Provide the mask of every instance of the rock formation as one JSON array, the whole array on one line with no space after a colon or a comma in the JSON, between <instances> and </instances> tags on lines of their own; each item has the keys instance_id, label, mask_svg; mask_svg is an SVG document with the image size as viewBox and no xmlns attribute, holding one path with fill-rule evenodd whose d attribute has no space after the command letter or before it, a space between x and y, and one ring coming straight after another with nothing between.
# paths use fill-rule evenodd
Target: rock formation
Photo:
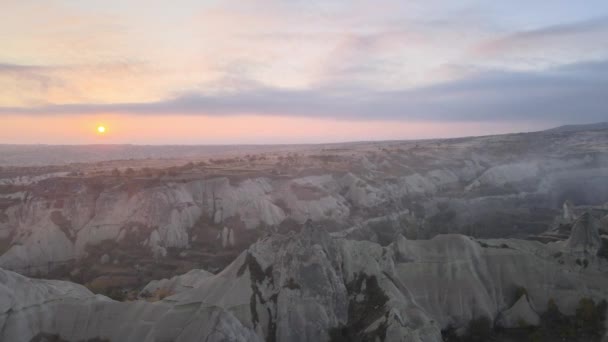
<instances>
[{"instance_id":1,"label":"rock formation","mask_svg":"<svg viewBox=\"0 0 608 342\"><path fill-rule=\"evenodd\" d=\"M302 163L289 154L287 158L277 152L277 164L270 164L268 171L235 177L234 173L251 167L247 164L209 175L204 167L169 176L151 176L144 173L135 177L83 175L71 176L57 166L44 175L34 169L31 175L0 174L0 241L7 246L0 257L0 266L27 274L46 273L58 265L87 257L89 247L112 241L147 250L158 257L166 257L170 248L189 249L195 239L242 250L260 235L245 232L275 228L286 222L301 224L309 218L337 230L363 224L368 220L387 218L406 211L414 218L408 226L408 235L429 238L439 233L457 232L482 237L505 237L539 233L547 229L563 200L569 197L575 203L605 203L608 199L607 135L601 129L556 134L543 132L434 141L343 144L331 153L320 147L311 146L301 155ZM282 168L281 157L299 165L279 177L276 172ZM577 217L573 207L565 203L563 222L570 223ZM216 234L226 226L228 231Z\"/></svg>"},{"instance_id":2,"label":"rock formation","mask_svg":"<svg viewBox=\"0 0 608 342\"><path fill-rule=\"evenodd\" d=\"M152 296L160 291L163 291L165 295L180 293L199 286L206 278L212 276L213 274L204 270L194 269L184 274L176 276L169 279L154 280L147 284L140 292L139 297L145 298Z\"/></svg>"},{"instance_id":3,"label":"rock formation","mask_svg":"<svg viewBox=\"0 0 608 342\"><path fill-rule=\"evenodd\" d=\"M538 314L531 306L526 294L523 294L515 303L512 307L500 313L500 314L497 320L497 325L506 328L521 328L531 326L537 326L540 322L540 318Z\"/></svg>"},{"instance_id":4,"label":"rock formation","mask_svg":"<svg viewBox=\"0 0 608 342\"><path fill-rule=\"evenodd\" d=\"M602 244L601 238L599 232L599 221L590 214L591 213L586 212L580 216L573 224L570 237L567 241L567 246L575 252L592 255L596 255Z\"/></svg>"},{"instance_id":5,"label":"rock formation","mask_svg":"<svg viewBox=\"0 0 608 342\"><path fill-rule=\"evenodd\" d=\"M608 298L607 261L591 258L586 268L573 261L578 257L563 243L542 244L538 242L511 239L477 240L462 235L442 235L429 240L408 240L402 237L386 247L371 242L332 237L323 229L310 223L300 234L274 234L255 243L218 275L210 275L205 272L192 272L180 278L163 281L164 286L174 286L176 294L157 302L114 302L102 296L95 296L81 286L64 282L29 279L8 271L1 272L1 340L27 341L36 336L56 336L69 341L98 338L114 341L190 340L281 341L328 341L332 338L395 341L441 341L441 328L465 326L472 318L485 317L510 327L522 320L528 324L536 322L532 307L544 311L549 299L553 299L564 313L572 314L581 298L588 297L597 301ZM517 288L525 288L527 293L512 305ZM174 284L187 284L187 288L179 288Z\"/></svg>"}]
</instances>

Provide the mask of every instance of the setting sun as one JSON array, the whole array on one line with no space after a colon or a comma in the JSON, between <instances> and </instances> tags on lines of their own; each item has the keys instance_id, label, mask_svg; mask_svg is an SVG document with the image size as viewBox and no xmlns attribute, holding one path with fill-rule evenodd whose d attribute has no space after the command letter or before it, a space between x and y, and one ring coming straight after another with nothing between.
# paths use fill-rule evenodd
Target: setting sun
<instances>
[{"instance_id":1,"label":"setting sun","mask_svg":"<svg viewBox=\"0 0 608 342\"><path fill-rule=\"evenodd\" d=\"M103 134L107 131L106 130L105 126L98 126L97 128L97 132L101 134Z\"/></svg>"}]
</instances>

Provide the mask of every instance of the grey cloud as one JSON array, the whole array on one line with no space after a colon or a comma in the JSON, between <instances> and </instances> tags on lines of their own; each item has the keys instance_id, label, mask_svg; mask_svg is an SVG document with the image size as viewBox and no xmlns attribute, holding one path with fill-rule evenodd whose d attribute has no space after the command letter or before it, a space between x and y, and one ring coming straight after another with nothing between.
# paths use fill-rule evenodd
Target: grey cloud
<instances>
[{"instance_id":1,"label":"grey cloud","mask_svg":"<svg viewBox=\"0 0 608 342\"><path fill-rule=\"evenodd\" d=\"M44 69L43 67L30 65L11 64L9 63L0 63L0 73L26 72L39 71Z\"/></svg>"},{"instance_id":2,"label":"grey cloud","mask_svg":"<svg viewBox=\"0 0 608 342\"><path fill-rule=\"evenodd\" d=\"M559 35L559 36L592 32L593 31L604 30L608 29L608 17L600 17L578 22L561 24L533 30L521 32L513 35L512 38L516 39L519 38L537 38L554 35Z\"/></svg>"},{"instance_id":3,"label":"grey cloud","mask_svg":"<svg viewBox=\"0 0 608 342\"><path fill-rule=\"evenodd\" d=\"M61 84L61 81L55 78L49 76L49 72L52 71L57 70L62 67L32 65L25 65L6 63L0 63L0 77L4 76L13 79L34 82L42 89L47 89L52 85L56 85Z\"/></svg>"},{"instance_id":4,"label":"grey cloud","mask_svg":"<svg viewBox=\"0 0 608 342\"><path fill-rule=\"evenodd\" d=\"M100 63L89 65L32 65L24 64L4 63L0 62L0 76L5 75L11 76L17 78L34 78L57 79L57 77L50 77L51 74L65 72L74 72L92 70L96 70L102 72L110 70L117 70L123 72L135 72L141 70L145 70L146 65L140 62L127 60L125 61L116 61L109 63Z\"/></svg>"},{"instance_id":5,"label":"grey cloud","mask_svg":"<svg viewBox=\"0 0 608 342\"><path fill-rule=\"evenodd\" d=\"M412 90L392 91L378 91L361 88L333 88L329 87L307 90L290 90L259 87L245 91L211 95L198 93L188 94L164 101L141 103L52 105L32 108L0 108L0 114L63 114L120 113L142 115L180 114L225 116L247 114L345 119L386 120L486 121L545 120L572 122L589 122L605 120L608 115L608 60L570 65L538 72L509 72L489 71L477 73L460 80Z\"/></svg>"},{"instance_id":6,"label":"grey cloud","mask_svg":"<svg viewBox=\"0 0 608 342\"><path fill-rule=\"evenodd\" d=\"M498 39L490 40L482 43L475 49L478 54L486 55L491 54L498 54L502 52L525 47L538 47L542 48L552 41L557 41L561 47L568 47L587 44L595 45L600 48L606 46L603 39L608 32L608 17L600 17L584 21L555 25L532 30L517 32Z\"/></svg>"}]
</instances>

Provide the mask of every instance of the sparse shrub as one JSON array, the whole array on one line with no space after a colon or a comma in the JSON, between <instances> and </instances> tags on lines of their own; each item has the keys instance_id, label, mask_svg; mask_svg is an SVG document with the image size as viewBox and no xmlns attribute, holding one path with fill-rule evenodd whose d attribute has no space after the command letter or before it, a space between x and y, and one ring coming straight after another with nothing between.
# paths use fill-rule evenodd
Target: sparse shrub
<instances>
[{"instance_id":1,"label":"sparse shrub","mask_svg":"<svg viewBox=\"0 0 608 342\"><path fill-rule=\"evenodd\" d=\"M553 255L554 258L558 258L562 256L564 254L561 252L557 252L554 254Z\"/></svg>"},{"instance_id":2,"label":"sparse shrub","mask_svg":"<svg viewBox=\"0 0 608 342\"><path fill-rule=\"evenodd\" d=\"M598 251L597 255L600 257L608 260L608 239L604 238L602 238L602 244L599 250Z\"/></svg>"},{"instance_id":3,"label":"sparse shrub","mask_svg":"<svg viewBox=\"0 0 608 342\"><path fill-rule=\"evenodd\" d=\"M593 337L601 337L604 333L604 322L606 318L606 308L607 304L605 300L596 305L592 299L588 298L581 298L577 307L575 316L576 328L582 335Z\"/></svg>"},{"instance_id":4,"label":"sparse shrub","mask_svg":"<svg viewBox=\"0 0 608 342\"><path fill-rule=\"evenodd\" d=\"M490 247L487 243L480 241L475 240L477 241L475 242L478 242L479 245L484 248L488 248Z\"/></svg>"},{"instance_id":5,"label":"sparse shrub","mask_svg":"<svg viewBox=\"0 0 608 342\"><path fill-rule=\"evenodd\" d=\"M114 287L106 290L103 294L108 297L114 300L119 301L123 301L126 299L126 295L124 291L123 290L119 288Z\"/></svg>"},{"instance_id":6,"label":"sparse shrub","mask_svg":"<svg viewBox=\"0 0 608 342\"><path fill-rule=\"evenodd\" d=\"M597 305L590 298L582 298L579 302L574 316L567 316L561 313L554 300L550 299L547 306L547 311L541 315L541 327L536 331L535 336L537 341L555 341L559 340L572 341L599 341L606 331L603 324L606 318L606 301L602 301Z\"/></svg>"},{"instance_id":7,"label":"sparse shrub","mask_svg":"<svg viewBox=\"0 0 608 342\"><path fill-rule=\"evenodd\" d=\"M520 318L517 321L517 326L520 328L524 328L528 327L528 325L526 321L524 319Z\"/></svg>"},{"instance_id":8,"label":"sparse shrub","mask_svg":"<svg viewBox=\"0 0 608 342\"><path fill-rule=\"evenodd\" d=\"M483 316L481 317L470 321L465 335L467 339L464 341L477 342L483 342L488 341L493 332L492 321L487 317Z\"/></svg>"},{"instance_id":9,"label":"sparse shrub","mask_svg":"<svg viewBox=\"0 0 608 342\"><path fill-rule=\"evenodd\" d=\"M301 288L299 284L295 282L296 281L292 278L289 278L287 282L284 286L284 287L292 290L299 289Z\"/></svg>"},{"instance_id":10,"label":"sparse shrub","mask_svg":"<svg viewBox=\"0 0 608 342\"><path fill-rule=\"evenodd\" d=\"M441 335L442 333L442 340L445 342L459 342L461 341L461 337L457 335L456 330L453 326L449 325L446 329L442 330Z\"/></svg>"},{"instance_id":11,"label":"sparse shrub","mask_svg":"<svg viewBox=\"0 0 608 342\"><path fill-rule=\"evenodd\" d=\"M158 299L159 300L163 300L163 299L172 295L174 293L167 288L163 287L161 288L159 288L156 292L156 296Z\"/></svg>"},{"instance_id":12,"label":"sparse shrub","mask_svg":"<svg viewBox=\"0 0 608 342\"><path fill-rule=\"evenodd\" d=\"M560 313L559 310L559 309L554 299L552 298L551 297L548 301L547 305L547 309L546 313L552 314L556 314Z\"/></svg>"},{"instance_id":13,"label":"sparse shrub","mask_svg":"<svg viewBox=\"0 0 608 342\"><path fill-rule=\"evenodd\" d=\"M556 341L585 342L599 342L605 333L604 323L606 319L606 311L608 303L604 300L597 304L589 298L584 298L580 300L575 316L567 316L561 313L554 299L548 301L546 311L540 315L541 321L538 327L527 326L524 321L518 321L518 328L508 329L492 327L490 319L485 317L478 318L469 322L466 332L461 336L457 336L455 328L449 327L442 331L443 342L470 342L493 341L552 342ZM525 289L521 287L515 291L521 295L525 294Z\"/></svg>"}]
</instances>

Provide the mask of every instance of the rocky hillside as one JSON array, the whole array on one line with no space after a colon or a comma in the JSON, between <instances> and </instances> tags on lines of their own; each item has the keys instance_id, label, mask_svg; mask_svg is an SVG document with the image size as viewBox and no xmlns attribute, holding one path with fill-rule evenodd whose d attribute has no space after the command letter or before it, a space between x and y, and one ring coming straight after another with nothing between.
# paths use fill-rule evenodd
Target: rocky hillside
<instances>
[{"instance_id":1,"label":"rocky hillside","mask_svg":"<svg viewBox=\"0 0 608 342\"><path fill-rule=\"evenodd\" d=\"M196 267L218 272L259 237L271 232L298 231L305 220L321 223L329 231L360 231L361 226L381 232L371 239L384 245L391 243L399 233L410 239L430 238L440 233L462 233L477 237L522 237L543 232L551 227L565 200L569 199L578 205L598 205L608 202L608 131L600 130L547 132L442 140L341 144L337 145L298 147L295 152L277 151L231 158L205 160L169 168L120 168L121 163L71 165L66 169L56 166L48 168L6 167L0 171L0 266L26 274L53 275L101 287L112 284L137 287L148 280L175 275Z\"/></svg>"},{"instance_id":2,"label":"rocky hillside","mask_svg":"<svg viewBox=\"0 0 608 342\"><path fill-rule=\"evenodd\" d=\"M549 312L565 319L579 315L589 302L591 317L605 319L601 314L608 296L608 260L598 257L595 244L600 235L591 219L579 218L569 240L545 244L515 239L476 239L461 235L441 235L429 240L409 240L402 236L386 246L367 241L356 241L332 236L322 227L309 223L300 233L274 234L255 243L219 274L211 275L206 272L194 272L168 281L152 283L147 291L167 290L162 300L153 302L143 300L116 302L69 282L29 279L9 271L0 271L0 341L28 341L50 339L65 341L199 341L441 341L449 333L467 334L472 322L485 322L502 334L524 326L550 342L552 334L541 329ZM575 334L585 341L599 341L604 332L603 323L600 328L587 330L587 325L573 327Z\"/></svg>"}]
</instances>

